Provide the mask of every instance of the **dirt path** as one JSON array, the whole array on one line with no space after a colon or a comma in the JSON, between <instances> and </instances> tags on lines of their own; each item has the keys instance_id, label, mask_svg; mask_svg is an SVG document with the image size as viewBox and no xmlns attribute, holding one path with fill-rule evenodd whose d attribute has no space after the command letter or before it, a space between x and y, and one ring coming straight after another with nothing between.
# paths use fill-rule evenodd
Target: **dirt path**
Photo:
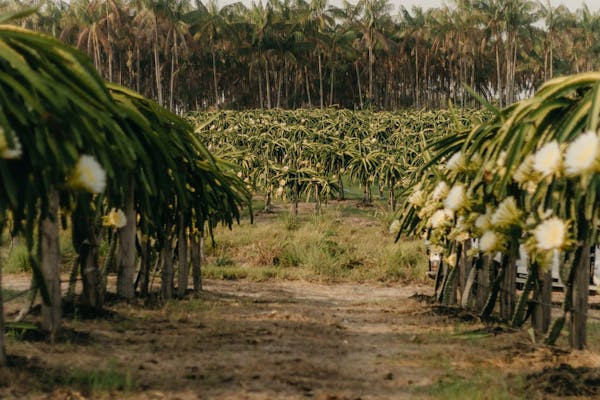
<instances>
[{"instance_id":1,"label":"dirt path","mask_svg":"<svg viewBox=\"0 0 600 400\"><path fill-rule=\"evenodd\" d=\"M114 305L112 317L84 321L76 317L65 322L68 334L57 345L13 339L9 340L9 353L16 356L18 375L2 376L1 398L48 398L71 399L81 394L99 398L184 399L364 399L461 398L461 385L494 395L496 390L506 390L520 372L536 372L561 360L576 366L599 366L598 358L589 352L566 354L530 345L525 331L510 333L487 328L467 317L441 315L429 306L409 297L418 292L426 293L430 287L344 284L330 286L303 282L249 282L209 281L203 298L170 303L158 310L137 306ZM124 379L128 392L103 391L85 384L86 377L107 370ZM457 386L457 398L446 389Z\"/></svg>"}]
</instances>

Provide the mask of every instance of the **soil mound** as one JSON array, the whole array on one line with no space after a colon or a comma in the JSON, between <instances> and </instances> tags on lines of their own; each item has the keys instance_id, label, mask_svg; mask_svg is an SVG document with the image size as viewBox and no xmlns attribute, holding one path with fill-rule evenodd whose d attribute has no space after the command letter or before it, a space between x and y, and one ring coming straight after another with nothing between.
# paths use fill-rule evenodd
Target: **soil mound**
<instances>
[{"instance_id":1,"label":"soil mound","mask_svg":"<svg viewBox=\"0 0 600 400\"><path fill-rule=\"evenodd\" d=\"M594 396L600 394L600 369L581 367L575 368L567 364L561 364L557 367L546 367L541 371L527 376L527 386L538 391L557 396Z\"/></svg>"}]
</instances>

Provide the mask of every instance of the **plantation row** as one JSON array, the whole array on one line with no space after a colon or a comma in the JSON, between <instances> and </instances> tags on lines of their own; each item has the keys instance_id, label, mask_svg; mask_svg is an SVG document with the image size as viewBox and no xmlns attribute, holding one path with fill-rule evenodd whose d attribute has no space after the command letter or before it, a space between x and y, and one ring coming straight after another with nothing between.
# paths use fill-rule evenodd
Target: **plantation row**
<instances>
[{"instance_id":1,"label":"plantation row","mask_svg":"<svg viewBox=\"0 0 600 400\"><path fill-rule=\"evenodd\" d=\"M600 139L598 135L600 112L600 73L589 73L553 80L542 86L535 96L501 110L485 104L494 115L492 120L471 130L443 138L432 145L432 157L413 177L412 190L402 206L400 232L411 235L426 235L434 252L442 253L442 264L436 277L436 300L448 304L456 304L458 291L461 306L478 310L484 318L491 315L499 298L500 317L516 326L522 326L530 314L535 332L548 343L555 343L568 318L571 346L578 349L586 346L586 328L590 274L590 248L598 243L598 222L600 183ZM565 287L563 314L551 323L552 263L558 264L558 274ZM528 277L520 298L515 291L516 266L518 260L528 266Z\"/></svg>"},{"instance_id":2,"label":"plantation row","mask_svg":"<svg viewBox=\"0 0 600 400\"><path fill-rule=\"evenodd\" d=\"M243 183L227 165L212 156L194 135L190 124L160 106L125 88L105 84L86 57L57 40L13 26L0 25L0 212L1 230L8 229L13 237L19 235L25 238L34 277L32 286L43 295L42 326L55 339L60 327L61 309L59 229L70 227L83 287L80 303L91 308L101 308L106 294L107 273L115 269L117 273L117 295L128 300L134 297L136 283L142 296L148 294L151 265L160 265L162 276L162 298L172 297L175 266L179 268L178 295L185 295L190 264L193 270L195 288L200 289L200 245L204 231L221 222L231 225L240 215L240 208L249 202L249 195ZM104 267L99 266L99 246L102 241L111 243ZM6 364L3 338L0 334L0 363ZM10 20L11 16L0 16L0 22ZM5 328L0 317L0 333Z\"/></svg>"},{"instance_id":3,"label":"plantation row","mask_svg":"<svg viewBox=\"0 0 600 400\"><path fill-rule=\"evenodd\" d=\"M426 149L429 144L442 137L468 131L490 116L486 112L462 110L383 112L357 111L330 109L320 110L288 110L223 111L198 113L190 117L196 126L196 132L209 149L220 157L240 167L239 177L243 179L249 190L260 190L266 194L266 211L270 210L272 198L277 197L290 201L296 214L299 200L314 201L318 212L322 203L331 197L344 198L344 181L351 180L360 184L364 193L363 202L371 203L373 186L381 192L388 191L391 209L395 209L397 196L407 189L412 175L428 160Z\"/></svg>"}]
</instances>

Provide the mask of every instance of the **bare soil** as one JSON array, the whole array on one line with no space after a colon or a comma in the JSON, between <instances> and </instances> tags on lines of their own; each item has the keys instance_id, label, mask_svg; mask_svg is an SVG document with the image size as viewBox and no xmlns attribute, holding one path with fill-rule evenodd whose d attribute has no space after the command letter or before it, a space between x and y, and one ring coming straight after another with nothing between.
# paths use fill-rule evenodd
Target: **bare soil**
<instances>
[{"instance_id":1,"label":"bare soil","mask_svg":"<svg viewBox=\"0 0 600 400\"><path fill-rule=\"evenodd\" d=\"M526 331L483 325L472 315L429 305L418 294L429 294L430 286L388 286L372 284L348 284L326 285L296 281L284 282L208 281L204 295L169 303L161 307L150 304L111 304L102 317L91 319L75 312L66 319L64 333L55 345L36 335L9 336L8 347L12 368L0 372L0 398L68 399L91 398L174 399L424 399L441 397L437 388L445 382L474 379L489 373L499 382L508 382L510 397L520 398L526 393L533 398L558 398L565 395L580 395L592 398L598 394L600 357L592 352L571 352L532 345ZM91 379L78 377L83 372L91 376L98 370L112 370L129 382L120 389L99 390L90 386ZM562 364L570 380L565 391L553 392L547 383L557 379L556 366ZM22 288L23 281L8 276L3 284L7 287ZM573 371L584 371L582 382ZM568 386L580 390L568 392Z\"/></svg>"}]
</instances>

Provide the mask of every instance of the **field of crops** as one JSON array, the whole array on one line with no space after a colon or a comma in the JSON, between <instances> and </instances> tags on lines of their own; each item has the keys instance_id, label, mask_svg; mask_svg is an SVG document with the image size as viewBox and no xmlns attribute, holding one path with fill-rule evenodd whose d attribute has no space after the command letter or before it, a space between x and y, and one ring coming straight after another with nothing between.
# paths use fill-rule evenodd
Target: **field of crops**
<instances>
[{"instance_id":1,"label":"field of crops","mask_svg":"<svg viewBox=\"0 0 600 400\"><path fill-rule=\"evenodd\" d=\"M418 169L428 161L428 146L440 138L466 132L490 116L486 112L467 110L380 112L325 109L326 110L266 111L228 111L199 113L190 117L195 124L197 133L210 150L219 157L239 167L238 176L246 182L248 189L265 193L267 211L273 197L289 201L296 210L299 200L314 201L317 211L328 198L344 199L344 182L353 181L363 189L363 203L372 203L374 187L381 193L386 192L391 210L396 208L397 199L408 187Z\"/></svg>"}]
</instances>

